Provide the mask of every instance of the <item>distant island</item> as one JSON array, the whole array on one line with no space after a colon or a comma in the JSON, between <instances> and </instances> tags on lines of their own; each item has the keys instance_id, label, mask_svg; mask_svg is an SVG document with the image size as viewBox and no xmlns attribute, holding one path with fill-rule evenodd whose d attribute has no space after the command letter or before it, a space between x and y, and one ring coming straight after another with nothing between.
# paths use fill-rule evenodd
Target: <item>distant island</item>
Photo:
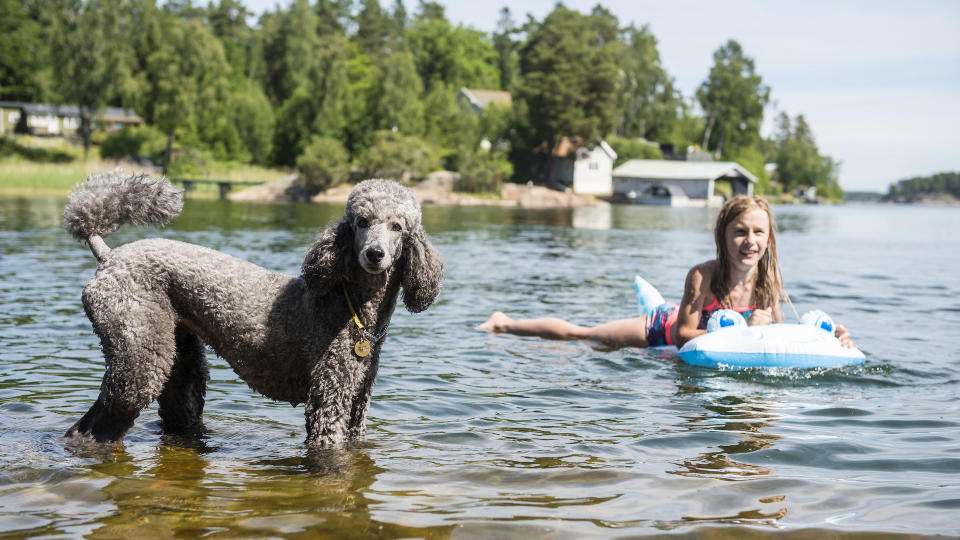
<instances>
[{"instance_id":1,"label":"distant island","mask_svg":"<svg viewBox=\"0 0 960 540\"><path fill-rule=\"evenodd\" d=\"M902 203L941 204L960 205L960 172L943 172L929 176L917 177L901 180L891 185L887 194L882 197L882 201Z\"/></svg>"},{"instance_id":2,"label":"distant island","mask_svg":"<svg viewBox=\"0 0 960 540\"><path fill-rule=\"evenodd\" d=\"M843 198L844 202L879 202L883 200L885 196L885 194L881 192L865 191L844 191Z\"/></svg>"}]
</instances>

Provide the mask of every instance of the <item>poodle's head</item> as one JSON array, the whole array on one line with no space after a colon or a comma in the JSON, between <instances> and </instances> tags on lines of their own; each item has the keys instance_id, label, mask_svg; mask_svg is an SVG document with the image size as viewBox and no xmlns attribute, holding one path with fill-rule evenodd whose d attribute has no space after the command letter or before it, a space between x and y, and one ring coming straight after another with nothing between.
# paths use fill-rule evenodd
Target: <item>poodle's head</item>
<instances>
[{"instance_id":1,"label":"poodle's head","mask_svg":"<svg viewBox=\"0 0 960 540\"><path fill-rule=\"evenodd\" d=\"M369 274L380 274L392 267L401 256L404 239L421 227L421 211L419 201L412 191L393 181L380 179L374 179L361 182L355 186L348 197L343 220L352 228L354 240L353 245L358 264Z\"/></svg>"},{"instance_id":2,"label":"poodle's head","mask_svg":"<svg viewBox=\"0 0 960 540\"><path fill-rule=\"evenodd\" d=\"M441 292L444 265L440 255L428 240L421 223L421 209L416 194L392 180L372 179L358 183L348 197L343 218L339 223L329 226L315 243L309 248L302 267L303 276L313 293L321 297L342 280L350 280L356 271L374 275L381 274L396 266L401 273L404 303L410 311L421 311L430 305Z\"/></svg>"}]
</instances>

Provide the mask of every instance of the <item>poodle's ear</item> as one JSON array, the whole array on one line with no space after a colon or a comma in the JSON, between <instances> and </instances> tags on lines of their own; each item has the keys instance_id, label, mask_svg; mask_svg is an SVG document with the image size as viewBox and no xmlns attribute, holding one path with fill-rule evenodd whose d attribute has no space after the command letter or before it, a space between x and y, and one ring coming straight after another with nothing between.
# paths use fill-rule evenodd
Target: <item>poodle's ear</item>
<instances>
[{"instance_id":1,"label":"poodle's ear","mask_svg":"<svg viewBox=\"0 0 960 540\"><path fill-rule=\"evenodd\" d=\"M403 248L401 272L401 281L403 292L403 303L410 312L416 313L424 310L434 302L441 292L443 275L445 267L443 261L438 252L428 240L422 227L417 226L408 237Z\"/></svg>"},{"instance_id":2,"label":"poodle's ear","mask_svg":"<svg viewBox=\"0 0 960 540\"><path fill-rule=\"evenodd\" d=\"M300 271L311 293L316 297L324 296L346 276L352 260L353 242L353 229L345 218L338 223L328 226L317 240L308 249Z\"/></svg>"}]
</instances>

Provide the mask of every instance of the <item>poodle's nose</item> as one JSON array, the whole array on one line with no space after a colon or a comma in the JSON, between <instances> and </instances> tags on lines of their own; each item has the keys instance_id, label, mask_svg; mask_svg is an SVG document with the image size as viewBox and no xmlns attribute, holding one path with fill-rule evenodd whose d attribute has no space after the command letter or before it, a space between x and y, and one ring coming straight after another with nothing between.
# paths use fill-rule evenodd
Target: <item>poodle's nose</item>
<instances>
[{"instance_id":1,"label":"poodle's nose","mask_svg":"<svg viewBox=\"0 0 960 540\"><path fill-rule=\"evenodd\" d=\"M379 248L371 247L366 250L366 258L370 261L375 263L380 262L384 258L385 254L383 250Z\"/></svg>"}]
</instances>

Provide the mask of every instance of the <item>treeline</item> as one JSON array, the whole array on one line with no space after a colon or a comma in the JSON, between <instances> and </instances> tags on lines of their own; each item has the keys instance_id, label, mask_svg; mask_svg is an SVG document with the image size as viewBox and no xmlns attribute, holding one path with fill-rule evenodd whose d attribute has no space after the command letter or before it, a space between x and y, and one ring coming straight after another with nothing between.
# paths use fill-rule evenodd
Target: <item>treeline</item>
<instances>
[{"instance_id":1,"label":"treeline","mask_svg":"<svg viewBox=\"0 0 960 540\"><path fill-rule=\"evenodd\" d=\"M918 177L901 180L891 185L884 199L888 201L901 202L913 202L927 197L947 194L960 200L960 172L944 172L924 177Z\"/></svg>"},{"instance_id":2,"label":"treeline","mask_svg":"<svg viewBox=\"0 0 960 540\"><path fill-rule=\"evenodd\" d=\"M623 159L659 156L659 150L641 140L700 148L720 159L738 161L759 178L761 193L815 185L822 196L839 197L836 162L820 154L805 118L782 115L774 138L764 139L759 132L771 91L737 41L726 42L714 54L714 64L694 96L684 97L660 60L656 39L647 26L622 25L613 13L599 5L586 15L558 4L544 19L517 23L508 7L502 8L496 31L488 34L447 21L442 4L422 0L411 15L400 0L384 7L376 0L294 0L248 24L252 14L237 0L219 0L202 7L187 0L170 0L158 5L155 0L0 0L0 100L78 104L82 110L80 132L86 148L100 143L102 155L150 155L183 172L213 159L299 168L315 191L353 176L419 177L439 167L461 171L461 190L491 191L505 178L552 180L556 165L553 152L565 138L589 142L605 137ZM102 139L95 127L96 112L106 106L132 107L147 125ZM512 94L512 106L489 106L477 112L455 96L461 88L504 90ZM771 184L764 165L776 162L775 184Z\"/></svg>"}]
</instances>

